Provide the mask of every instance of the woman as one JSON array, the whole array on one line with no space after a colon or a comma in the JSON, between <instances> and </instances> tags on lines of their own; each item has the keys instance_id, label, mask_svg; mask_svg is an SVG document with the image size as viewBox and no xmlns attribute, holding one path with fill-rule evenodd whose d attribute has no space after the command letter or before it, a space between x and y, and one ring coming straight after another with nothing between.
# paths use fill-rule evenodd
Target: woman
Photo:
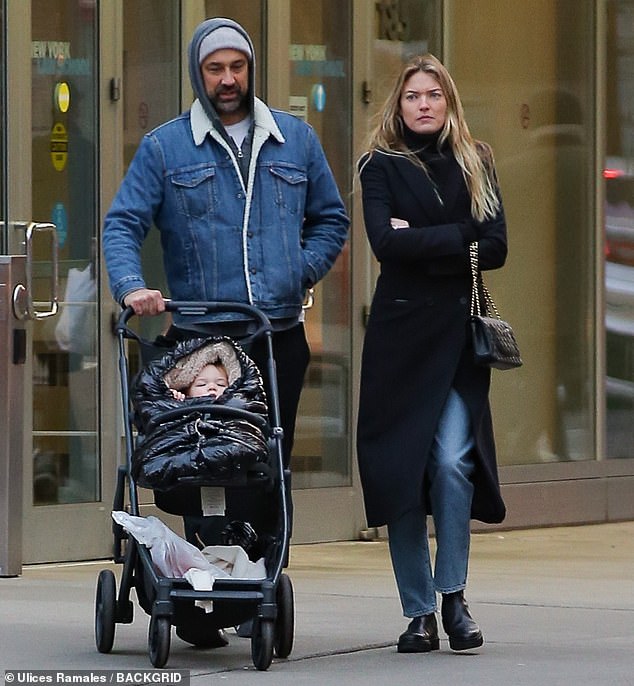
<instances>
[{"instance_id":1,"label":"woman","mask_svg":"<svg viewBox=\"0 0 634 686\"><path fill-rule=\"evenodd\" d=\"M478 241L481 270L502 267L507 253L505 221L489 146L471 139L455 84L444 66L432 54L415 58L405 66L380 113L379 123L371 135L369 149L359 162L365 224L369 242L381 268L374 295L363 349L357 448L368 526L387 525L391 558L404 615L412 620L398 641L398 652L427 652L439 648L436 592L442 594L441 617L452 650L470 650L483 644L482 633L470 614L464 595L467 577L471 517L490 523L503 521L506 509L500 494L489 400L490 370L474 365L467 323L470 312L471 277L469 266L469 243ZM426 521L428 512L434 517L437 550L432 574Z\"/></svg>"}]
</instances>

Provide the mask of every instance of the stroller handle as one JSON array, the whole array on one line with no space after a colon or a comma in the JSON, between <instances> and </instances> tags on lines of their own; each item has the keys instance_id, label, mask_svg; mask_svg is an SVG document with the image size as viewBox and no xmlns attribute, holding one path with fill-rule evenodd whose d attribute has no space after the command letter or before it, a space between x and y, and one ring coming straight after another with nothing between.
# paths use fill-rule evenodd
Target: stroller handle
<instances>
[{"instance_id":1,"label":"stroller handle","mask_svg":"<svg viewBox=\"0 0 634 686\"><path fill-rule=\"evenodd\" d=\"M165 311L170 312L176 312L183 316L202 316L214 313L237 313L246 314L250 320L257 324L257 336L273 330L269 318L262 311L255 307L242 302L202 301L176 301L165 298ZM125 331L127 322L135 315L134 309L129 306L123 309L118 320L117 331Z\"/></svg>"}]
</instances>

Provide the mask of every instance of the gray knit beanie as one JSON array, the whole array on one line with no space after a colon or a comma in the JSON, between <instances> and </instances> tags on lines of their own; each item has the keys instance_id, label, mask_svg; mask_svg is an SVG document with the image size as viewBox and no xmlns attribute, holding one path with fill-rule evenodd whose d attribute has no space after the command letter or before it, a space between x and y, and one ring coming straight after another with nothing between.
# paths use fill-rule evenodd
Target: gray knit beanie
<instances>
[{"instance_id":1,"label":"gray knit beanie","mask_svg":"<svg viewBox=\"0 0 634 686\"><path fill-rule=\"evenodd\" d=\"M226 49L233 49L244 53L250 62L252 59L252 54L250 46L248 42L243 35L233 28L228 26L222 26L212 31L202 40L199 50L199 65L206 59L206 57L217 50Z\"/></svg>"}]
</instances>

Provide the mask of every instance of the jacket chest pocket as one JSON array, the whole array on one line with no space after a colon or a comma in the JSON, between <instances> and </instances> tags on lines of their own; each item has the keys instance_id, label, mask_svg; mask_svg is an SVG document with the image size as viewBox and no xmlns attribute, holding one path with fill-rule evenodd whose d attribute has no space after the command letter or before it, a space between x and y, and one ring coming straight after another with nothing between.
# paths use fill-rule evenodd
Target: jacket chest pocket
<instances>
[{"instance_id":1,"label":"jacket chest pocket","mask_svg":"<svg viewBox=\"0 0 634 686\"><path fill-rule=\"evenodd\" d=\"M188 172L183 172L172 175L171 182L176 198L177 211L186 216L199 218L212 213L216 202L215 168L207 168Z\"/></svg>"},{"instance_id":2,"label":"jacket chest pocket","mask_svg":"<svg viewBox=\"0 0 634 686\"><path fill-rule=\"evenodd\" d=\"M307 188L307 176L305 172L298 169L282 167L271 167L270 172L273 178L276 203L285 210L293 214L304 214L305 197Z\"/></svg>"}]
</instances>

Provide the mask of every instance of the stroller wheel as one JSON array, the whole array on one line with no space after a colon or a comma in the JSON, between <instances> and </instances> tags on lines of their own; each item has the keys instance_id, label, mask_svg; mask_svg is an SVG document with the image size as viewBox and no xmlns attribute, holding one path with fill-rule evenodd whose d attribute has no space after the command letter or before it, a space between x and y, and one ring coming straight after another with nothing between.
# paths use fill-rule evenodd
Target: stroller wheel
<instances>
[{"instance_id":1,"label":"stroller wheel","mask_svg":"<svg viewBox=\"0 0 634 686\"><path fill-rule=\"evenodd\" d=\"M99 575L97 585L95 607L95 637L97 650L102 653L109 653L113 646L115 630L116 612L116 583L114 573L110 570L102 570Z\"/></svg>"},{"instance_id":2,"label":"stroller wheel","mask_svg":"<svg viewBox=\"0 0 634 686\"><path fill-rule=\"evenodd\" d=\"M254 621L251 645L252 661L257 670L263 671L267 670L272 662L273 654L275 628L273 620L257 618Z\"/></svg>"},{"instance_id":3,"label":"stroller wheel","mask_svg":"<svg viewBox=\"0 0 634 686\"><path fill-rule=\"evenodd\" d=\"M171 624L169 619L165 617L158 617L152 616L150 620L148 635L148 644L150 661L154 667L161 668L166 664L169 656L171 636Z\"/></svg>"},{"instance_id":4,"label":"stroller wheel","mask_svg":"<svg viewBox=\"0 0 634 686\"><path fill-rule=\"evenodd\" d=\"M275 637L274 648L276 657L284 659L288 657L292 650L294 638L294 599L292 582L289 576L283 573L280 576L276 592L277 612L277 617L275 623Z\"/></svg>"}]
</instances>

